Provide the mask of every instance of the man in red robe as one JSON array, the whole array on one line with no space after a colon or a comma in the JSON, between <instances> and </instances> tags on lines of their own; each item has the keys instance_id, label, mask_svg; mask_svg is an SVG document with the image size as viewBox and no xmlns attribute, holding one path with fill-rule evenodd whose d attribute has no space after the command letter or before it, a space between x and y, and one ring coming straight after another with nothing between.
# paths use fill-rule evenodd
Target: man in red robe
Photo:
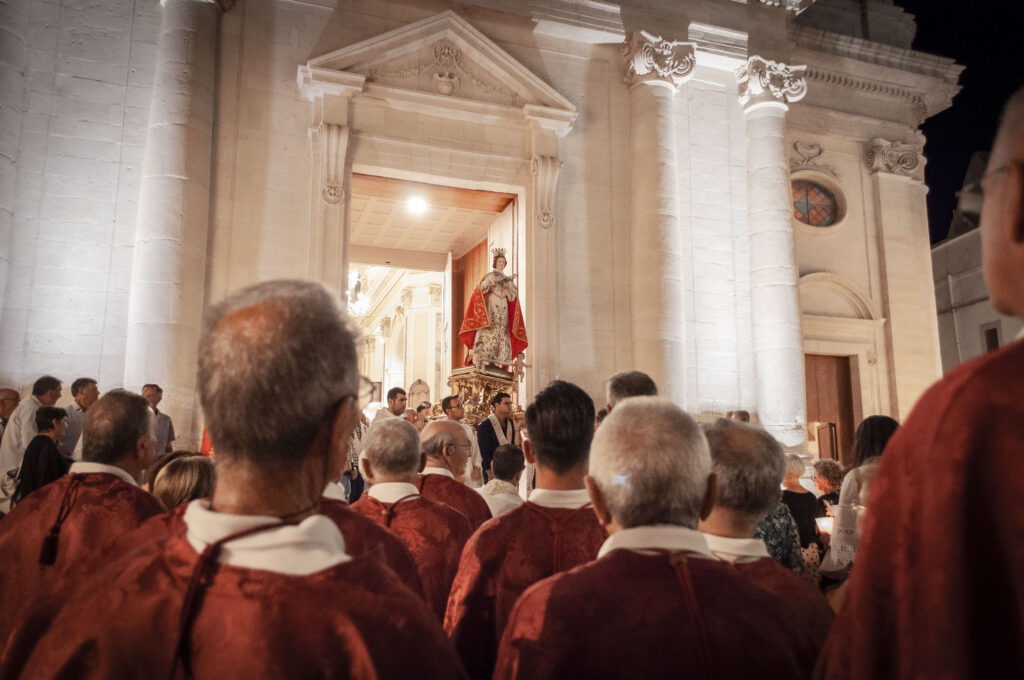
<instances>
[{"instance_id":1,"label":"man in red robe","mask_svg":"<svg viewBox=\"0 0 1024 680\"><path fill-rule=\"evenodd\" d=\"M425 461L420 449L419 434L413 426L399 419L390 419L379 424L368 432L361 462L365 476L372 484L367 492L351 509L396 533L413 555L426 598L439 619L443 619L446 604L462 550L472 531L468 521L463 515L447 505L429 500L421 496L416 484L417 476Z\"/></svg>"},{"instance_id":2,"label":"man in red robe","mask_svg":"<svg viewBox=\"0 0 1024 680\"><path fill-rule=\"evenodd\" d=\"M757 526L777 504L785 467L784 453L780 444L765 431L736 421L721 418L703 430L708 440L717 488L715 504L709 515L700 521L699 527L714 558L729 564L752 583L783 598L791 614L780 618L778 625L792 627L796 639L807 643L798 649L804 676L810 675L833 620L833 613L824 595L810 583L770 557L764 541L753 537Z\"/></svg>"},{"instance_id":3,"label":"man in red robe","mask_svg":"<svg viewBox=\"0 0 1024 680\"><path fill-rule=\"evenodd\" d=\"M538 394L526 410L526 425L531 438L523 443L526 459L536 465L536 486L525 503L485 525L472 536L463 554L448 606L445 628L472 679L492 677L498 646L514 603L529 586L551 575L593 560L607 535L593 512L583 481L587 473L590 444L594 434L594 405L590 397L576 385L556 380Z\"/></svg>"},{"instance_id":4,"label":"man in red robe","mask_svg":"<svg viewBox=\"0 0 1024 680\"><path fill-rule=\"evenodd\" d=\"M696 526L713 504L715 485L707 443L698 425L671 401L654 397L636 397L619 402L597 431L591 448L589 476L585 480L598 518L609 534L595 561L542 580L524 593L514 607L500 647L494 678L682 678L807 678L798 649L807 643L797 638L793 628L778 624L788 611L782 598L752 583L729 564L714 559Z\"/></svg>"},{"instance_id":5,"label":"man in red robe","mask_svg":"<svg viewBox=\"0 0 1024 680\"><path fill-rule=\"evenodd\" d=\"M463 678L458 659L435 617L425 603L375 560L350 555L337 524L317 512L327 480L335 479L346 460L348 442L360 412L354 331L333 295L317 283L272 280L240 291L210 309L200 338L198 392L218 459L217 485L212 499L190 502L182 518L187 529L137 549L84 579L52 621L30 616L14 630L0 663L2 677L312 677L405 678L411 667L424 678Z\"/></svg>"},{"instance_id":6,"label":"man in red robe","mask_svg":"<svg viewBox=\"0 0 1024 680\"><path fill-rule=\"evenodd\" d=\"M472 446L464 428L458 422L441 420L429 423L420 434L421 448L426 457L425 467L417 480L418 490L424 498L448 505L464 515L474 531L492 517L488 505L479 494L456 479L465 473Z\"/></svg>"},{"instance_id":7,"label":"man in red robe","mask_svg":"<svg viewBox=\"0 0 1024 680\"><path fill-rule=\"evenodd\" d=\"M84 426L83 461L72 464L69 474L27 496L0 524L0 600L3 604L3 614L0 618L0 645L5 641L25 606L37 595L56 589L66 571L88 570L106 561L104 550L119 535L138 526L151 517L166 511L158 499L138 487L138 480L155 455L155 417L144 397L121 390L111 390L90 408Z\"/></svg>"},{"instance_id":8,"label":"man in red robe","mask_svg":"<svg viewBox=\"0 0 1024 680\"><path fill-rule=\"evenodd\" d=\"M1013 343L955 368L924 394L888 444L871 487L863 533L849 581L847 593L816 669L819 678L953 678L1024 677L1024 445L1024 334ZM1017 91L1008 103L981 183L984 193L980 223L984 274L993 306L1002 313L1024 319L1024 90Z\"/></svg>"}]
</instances>

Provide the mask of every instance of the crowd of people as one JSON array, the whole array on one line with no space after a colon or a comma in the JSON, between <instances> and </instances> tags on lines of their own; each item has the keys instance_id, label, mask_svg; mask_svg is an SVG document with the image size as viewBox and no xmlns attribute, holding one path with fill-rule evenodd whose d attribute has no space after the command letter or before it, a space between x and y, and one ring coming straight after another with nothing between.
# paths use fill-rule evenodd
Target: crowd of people
<instances>
[{"instance_id":1,"label":"crowd of people","mask_svg":"<svg viewBox=\"0 0 1024 680\"><path fill-rule=\"evenodd\" d=\"M852 469L788 453L743 410L703 424L659 394L651 376L631 370L610 377L603 409L571 381L555 380L535 394L518 426L507 393L493 395L492 415L473 428L463 422L460 396L445 397L436 418L430 403L407 409L405 390L395 388L371 423L363 413L354 328L332 295L317 283L272 280L241 290L209 309L201 335L197 386L216 459L172 448L174 426L158 409L160 387L101 392L92 378L72 383L73 406L57 408L63 384L44 375L21 405L16 390L0 390L0 448L9 513L0 520L0 678L39 677L668 678L796 678L979 677L1024 675L1024 547L1021 521L1024 343L1019 341L952 372L925 394L903 427L885 416L869 416L857 429ZM1024 92L1011 101L986 174L985 229L987 278L996 307L1024 318Z\"/></svg>"}]
</instances>

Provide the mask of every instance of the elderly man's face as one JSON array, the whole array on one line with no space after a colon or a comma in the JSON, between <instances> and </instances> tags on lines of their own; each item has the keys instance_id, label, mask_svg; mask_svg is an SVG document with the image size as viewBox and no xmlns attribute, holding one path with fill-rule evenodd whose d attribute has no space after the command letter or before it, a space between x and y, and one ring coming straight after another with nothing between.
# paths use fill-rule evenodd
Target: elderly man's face
<instances>
[{"instance_id":1,"label":"elderly man's face","mask_svg":"<svg viewBox=\"0 0 1024 680\"><path fill-rule=\"evenodd\" d=\"M388 404L389 410L395 415L402 415L406 409L407 403L407 394L399 394L393 399L389 399Z\"/></svg>"},{"instance_id":2,"label":"elderly man's face","mask_svg":"<svg viewBox=\"0 0 1024 680\"><path fill-rule=\"evenodd\" d=\"M455 443L447 448L450 470L457 478L465 473L466 467L471 451L471 444L469 439L464 430L454 434Z\"/></svg>"},{"instance_id":3,"label":"elderly man's face","mask_svg":"<svg viewBox=\"0 0 1024 680\"><path fill-rule=\"evenodd\" d=\"M0 394L0 418L7 420L11 415L20 402L20 396L15 392L5 392Z\"/></svg>"},{"instance_id":4,"label":"elderly man's face","mask_svg":"<svg viewBox=\"0 0 1024 680\"><path fill-rule=\"evenodd\" d=\"M47 392L40 397L39 398L40 403L47 406L53 406L60 399L62 392L62 386L58 385L59 386Z\"/></svg>"},{"instance_id":5,"label":"elderly man's face","mask_svg":"<svg viewBox=\"0 0 1024 680\"><path fill-rule=\"evenodd\" d=\"M85 387L81 388L75 398L85 411L94 404L99 398L99 394L98 385L95 383L88 383Z\"/></svg>"}]
</instances>

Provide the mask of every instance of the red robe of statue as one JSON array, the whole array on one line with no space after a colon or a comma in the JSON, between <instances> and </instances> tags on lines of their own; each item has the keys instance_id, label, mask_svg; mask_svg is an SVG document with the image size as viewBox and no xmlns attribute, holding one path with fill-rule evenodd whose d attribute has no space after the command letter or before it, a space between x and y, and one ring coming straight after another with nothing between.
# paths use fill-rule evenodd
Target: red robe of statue
<instances>
[{"instance_id":1,"label":"red robe of statue","mask_svg":"<svg viewBox=\"0 0 1024 680\"><path fill-rule=\"evenodd\" d=\"M500 646L495 678L565 679L638 678L649 680L686 677L698 680L717 678L795 679L809 677L819 648L804 638L798 628L786 624L797 612L791 604L742 577L730 564L679 553L644 554L627 550L614 550L601 559L544 580L527 590L514 608Z\"/></svg>"},{"instance_id":2,"label":"red robe of statue","mask_svg":"<svg viewBox=\"0 0 1024 680\"><path fill-rule=\"evenodd\" d=\"M365 518L340 500L322 498L320 512L333 520L341 532L345 543L345 552L352 556L366 556L387 565L414 592L422 596L423 592L415 561L399 537ZM152 518L136 529L125 534L114 543L107 556L118 556L128 553L140 546L186 531L183 516L188 504L186 503L171 511Z\"/></svg>"},{"instance_id":3,"label":"red robe of statue","mask_svg":"<svg viewBox=\"0 0 1024 680\"><path fill-rule=\"evenodd\" d=\"M217 564L192 609L191 626L181 626L184 600L200 557L181 534L144 546L99 571L74 591L51 624L30 618L14 631L0 666L0 677L151 678L185 677L182 660L187 658L196 678L409 678L464 678L455 653L428 607L377 561L362 556L304 577ZM183 654L176 654L178 639L183 638Z\"/></svg>"},{"instance_id":4,"label":"red robe of statue","mask_svg":"<svg viewBox=\"0 0 1024 680\"><path fill-rule=\"evenodd\" d=\"M350 509L396 533L409 549L416 564L427 602L437 615L439 620L443 619L446 605L464 545L472 533L472 529L463 515L446 505L428 500L422 497L397 503L384 503L365 493Z\"/></svg>"},{"instance_id":5,"label":"red robe of statue","mask_svg":"<svg viewBox=\"0 0 1024 680\"><path fill-rule=\"evenodd\" d=\"M530 585L554 574L594 560L607 535L589 504L579 509L549 508L527 502L492 521L473 535L464 551L450 597L444 626L471 678L491 678L499 644L512 608L519 597Z\"/></svg>"},{"instance_id":6,"label":"red robe of statue","mask_svg":"<svg viewBox=\"0 0 1024 680\"><path fill-rule=\"evenodd\" d=\"M107 561L106 549L119 535L136 527L152 516L167 512L161 502L150 494L112 474L88 473L67 475L39 489L25 498L0 523L0 601L2 608L0 619L0 646L6 639L24 607L37 595L57 590L66 571L88 571ZM62 511L62 504L67 511L66 518L61 523L54 561L49 566L41 564L43 544Z\"/></svg>"},{"instance_id":7,"label":"red robe of statue","mask_svg":"<svg viewBox=\"0 0 1024 680\"><path fill-rule=\"evenodd\" d=\"M446 504L463 514L469 522L473 531L492 518L489 507L480 494L452 478L439 474L420 474L417 480L417 487L423 497L429 500Z\"/></svg>"},{"instance_id":8,"label":"red robe of statue","mask_svg":"<svg viewBox=\"0 0 1024 680\"><path fill-rule=\"evenodd\" d=\"M472 350L476 339L476 332L482 328L489 326L491 322L488 316L486 303L478 285L474 289L459 331L459 336L468 349ZM510 342L512 360L528 347L528 339L523 315L518 298L507 302L509 326L508 330ZM471 365L471 355L467 354L466 365Z\"/></svg>"},{"instance_id":9,"label":"red robe of statue","mask_svg":"<svg viewBox=\"0 0 1024 680\"><path fill-rule=\"evenodd\" d=\"M816 672L818 678L1024 678L1024 395L1024 341L1018 341L954 369L920 398L905 422L889 442L871 487L862 537L848 585L849 590L828 639Z\"/></svg>"}]
</instances>

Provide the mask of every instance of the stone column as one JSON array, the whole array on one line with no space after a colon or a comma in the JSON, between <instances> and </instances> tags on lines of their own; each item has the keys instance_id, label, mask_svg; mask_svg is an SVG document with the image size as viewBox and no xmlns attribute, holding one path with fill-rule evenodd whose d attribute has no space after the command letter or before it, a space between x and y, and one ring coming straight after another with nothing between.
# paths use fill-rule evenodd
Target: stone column
<instances>
[{"instance_id":1,"label":"stone column","mask_svg":"<svg viewBox=\"0 0 1024 680\"><path fill-rule=\"evenodd\" d=\"M179 443L187 445L198 441L197 399L195 394L196 350L204 305L209 212L216 53L219 15L230 7L231 0L163 0L163 11L142 176L130 288L125 371L125 388L138 391L147 382L159 383L165 391L164 410L174 418Z\"/></svg>"},{"instance_id":2,"label":"stone column","mask_svg":"<svg viewBox=\"0 0 1024 680\"><path fill-rule=\"evenodd\" d=\"M737 73L740 100L746 114L747 138L749 238L752 329L758 414L764 428L789 449L801 447L806 443L806 408L804 362L797 287L798 273L794 248L792 195L785 146L785 116L789 103L800 100L806 92L806 82L802 75L806 67L785 65L754 56Z\"/></svg>"},{"instance_id":3,"label":"stone column","mask_svg":"<svg viewBox=\"0 0 1024 680\"><path fill-rule=\"evenodd\" d=\"M5 308L7 283L11 262L11 245L13 237L14 205L17 160L20 146L22 113L25 108L25 74L27 66L27 50L26 37L28 25L30 3L23 0L0 0L0 319Z\"/></svg>"},{"instance_id":4,"label":"stone column","mask_svg":"<svg viewBox=\"0 0 1024 680\"><path fill-rule=\"evenodd\" d=\"M626 64L626 81L630 89L631 161L631 325L634 368L647 372L659 384L659 393L685 405L685 292L683 272L686 265L681 235L676 152L675 95L681 85L692 76L695 64L694 44L664 40L643 31L631 35L623 48Z\"/></svg>"}]
</instances>

